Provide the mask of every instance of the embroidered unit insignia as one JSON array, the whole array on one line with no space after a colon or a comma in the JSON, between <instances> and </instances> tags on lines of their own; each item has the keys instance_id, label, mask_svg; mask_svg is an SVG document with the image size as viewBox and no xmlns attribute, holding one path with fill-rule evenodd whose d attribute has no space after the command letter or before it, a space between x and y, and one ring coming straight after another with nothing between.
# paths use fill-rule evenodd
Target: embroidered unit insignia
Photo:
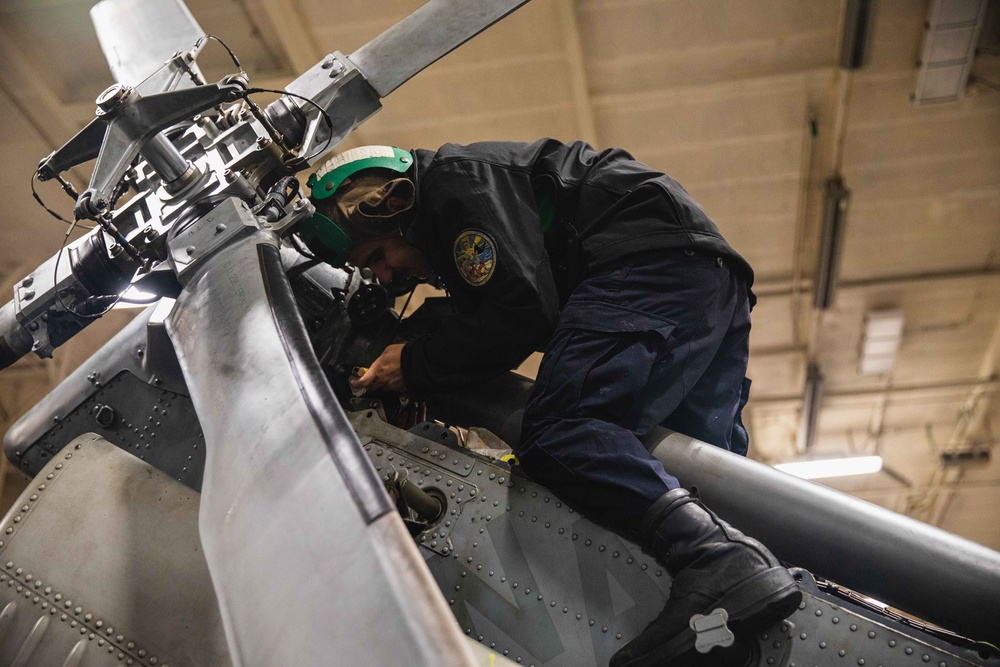
<instances>
[{"instance_id":1,"label":"embroidered unit insignia","mask_svg":"<svg viewBox=\"0 0 1000 667\"><path fill-rule=\"evenodd\" d=\"M455 240L453 251L457 269L462 278L469 284L476 287L484 285L492 276L496 265L496 247L493 239L480 230L468 229L461 232Z\"/></svg>"}]
</instances>

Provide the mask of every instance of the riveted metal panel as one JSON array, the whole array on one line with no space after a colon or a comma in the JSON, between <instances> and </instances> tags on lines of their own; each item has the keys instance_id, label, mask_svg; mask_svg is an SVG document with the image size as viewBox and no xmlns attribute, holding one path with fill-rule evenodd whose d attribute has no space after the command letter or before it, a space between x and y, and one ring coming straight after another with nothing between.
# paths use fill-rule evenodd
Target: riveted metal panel
<instances>
[{"instance_id":1,"label":"riveted metal panel","mask_svg":"<svg viewBox=\"0 0 1000 667\"><path fill-rule=\"evenodd\" d=\"M124 665L230 665L216 599L200 547L197 530L198 494L94 434L78 437L44 467L0 524L0 665L29 665L37 667Z\"/></svg>"},{"instance_id":2,"label":"riveted metal panel","mask_svg":"<svg viewBox=\"0 0 1000 667\"><path fill-rule=\"evenodd\" d=\"M200 490L205 458L204 440L197 417L189 397L149 384L129 371L124 370L105 381L96 380L95 392L53 422L53 427L34 443L21 450L14 450L15 462L27 474L37 474L46 463L58 454L71 439L88 432L98 433L140 459L145 460L192 489Z\"/></svg>"},{"instance_id":3,"label":"riveted metal panel","mask_svg":"<svg viewBox=\"0 0 1000 667\"><path fill-rule=\"evenodd\" d=\"M877 612L858 606L819 589L811 576L803 570L797 570L804 596L799 609L787 620L794 625L792 648L788 663L789 667L839 667L845 665L900 667L927 665L942 667L997 666L1000 660L981 656L972 647L960 647L952 645L942 639L910 627ZM762 643L769 641L765 632Z\"/></svg>"},{"instance_id":4,"label":"riveted metal panel","mask_svg":"<svg viewBox=\"0 0 1000 667\"><path fill-rule=\"evenodd\" d=\"M546 489L511 470L511 466L394 428L380 420L373 409L348 415L382 480L399 471L424 489L436 489L444 494L449 504L441 521L417 536L428 565L465 633L482 644L524 665L578 666L607 664L609 657L635 635L662 609L669 589L669 575L634 544L587 520Z\"/></svg>"},{"instance_id":5,"label":"riveted metal panel","mask_svg":"<svg viewBox=\"0 0 1000 667\"><path fill-rule=\"evenodd\" d=\"M388 481L396 471L426 490L437 489L448 501L442 519L416 536L431 571L466 634L491 649L524 665L557 666L606 665L610 657L661 611L669 592L670 576L635 544L581 516L547 489L524 478L515 467L387 425L374 409L348 414L382 481ZM808 572L795 569L806 600L791 617L741 641L751 666L786 667L946 665L952 667L972 665L999 667L1000 663L948 642L819 589ZM721 659L717 650L683 664L700 667L718 667ZM469 471L466 478L455 477L454 470Z\"/></svg>"},{"instance_id":6,"label":"riveted metal panel","mask_svg":"<svg viewBox=\"0 0 1000 667\"><path fill-rule=\"evenodd\" d=\"M204 465L204 438L171 344L164 330L163 318L170 309L169 303L163 302L145 310L13 425L4 437L5 454L24 474L35 475L72 439L89 432L97 433L194 489L200 490Z\"/></svg>"}]
</instances>

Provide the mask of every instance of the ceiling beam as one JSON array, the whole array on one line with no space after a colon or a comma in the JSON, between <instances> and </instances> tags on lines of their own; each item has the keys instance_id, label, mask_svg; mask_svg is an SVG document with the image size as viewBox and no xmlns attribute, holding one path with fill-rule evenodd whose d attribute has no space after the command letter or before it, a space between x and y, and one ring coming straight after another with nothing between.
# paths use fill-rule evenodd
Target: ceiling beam
<instances>
[{"instance_id":1,"label":"ceiling beam","mask_svg":"<svg viewBox=\"0 0 1000 667\"><path fill-rule=\"evenodd\" d=\"M316 45L308 26L301 15L297 6L292 0L248 0L256 12L260 12L273 27L279 41L280 46L285 54L294 73L302 73L314 66L324 55Z\"/></svg>"},{"instance_id":2,"label":"ceiling beam","mask_svg":"<svg viewBox=\"0 0 1000 667\"><path fill-rule=\"evenodd\" d=\"M0 71L0 87L11 99L17 108L45 142L54 148L59 147L80 129L65 120L64 107L57 92L51 88L33 66L28 58L18 47L6 29L0 28L0 59L5 65Z\"/></svg>"},{"instance_id":3,"label":"ceiling beam","mask_svg":"<svg viewBox=\"0 0 1000 667\"><path fill-rule=\"evenodd\" d=\"M46 145L53 150L58 149L81 129L73 122L58 94L35 69L28 58L18 47L6 29L0 27L0 61L4 64L0 71L0 91L8 97L14 106ZM76 168L68 173L76 186L81 187L89 180Z\"/></svg>"},{"instance_id":4,"label":"ceiling beam","mask_svg":"<svg viewBox=\"0 0 1000 667\"><path fill-rule=\"evenodd\" d=\"M1000 278L1000 268L961 269L911 274L902 274L841 281L838 285L838 291L855 290L883 287L917 286L928 282L973 279L993 279ZM795 290L793 281L788 279L760 280L753 285L754 294L759 298L788 298L804 291L808 292L812 281L804 279Z\"/></svg>"},{"instance_id":5,"label":"ceiling beam","mask_svg":"<svg viewBox=\"0 0 1000 667\"><path fill-rule=\"evenodd\" d=\"M860 399L872 400L880 398L884 393L889 399L898 398L915 398L922 397L939 398L944 394L953 392L957 394L970 391L978 391L984 393L994 393L1000 389L1000 379L993 378L986 381L975 379L903 385L886 388L880 386L876 387L826 391L824 399L824 405L840 405L851 400ZM751 396L751 402L757 407L772 409L793 409L800 405L802 400L801 395Z\"/></svg>"}]
</instances>

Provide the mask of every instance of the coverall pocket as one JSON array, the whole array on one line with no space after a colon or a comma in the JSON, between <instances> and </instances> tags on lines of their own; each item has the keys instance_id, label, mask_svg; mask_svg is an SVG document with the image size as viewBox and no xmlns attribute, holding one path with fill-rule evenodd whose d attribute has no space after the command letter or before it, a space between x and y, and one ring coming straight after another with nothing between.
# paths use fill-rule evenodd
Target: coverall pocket
<instances>
[{"instance_id":1,"label":"coverall pocket","mask_svg":"<svg viewBox=\"0 0 1000 667\"><path fill-rule=\"evenodd\" d=\"M568 305L560 315L557 325L557 329L565 328L608 333L622 333L653 332L659 335L664 341L668 340L676 327L676 323L672 320L617 304L600 301L575 300Z\"/></svg>"},{"instance_id":2,"label":"coverall pocket","mask_svg":"<svg viewBox=\"0 0 1000 667\"><path fill-rule=\"evenodd\" d=\"M547 394L562 394L563 408L575 416L602 419L635 432L639 428L646 410L647 386L653 367L670 354L670 340L675 324L664 319L612 304L592 302L563 312L555 336L561 343L557 357L550 359L551 369L545 376ZM551 381L555 378L563 379L562 386L557 386Z\"/></svg>"}]
</instances>

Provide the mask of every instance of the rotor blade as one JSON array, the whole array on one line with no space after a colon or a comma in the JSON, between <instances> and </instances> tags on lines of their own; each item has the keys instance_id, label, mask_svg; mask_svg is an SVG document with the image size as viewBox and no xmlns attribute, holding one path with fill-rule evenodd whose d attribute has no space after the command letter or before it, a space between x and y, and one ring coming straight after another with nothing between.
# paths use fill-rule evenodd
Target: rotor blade
<instances>
[{"instance_id":1,"label":"rotor blade","mask_svg":"<svg viewBox=\"0 0 1000 667\"><path fill-rule=\"evenodd\" d=\"M465 666L476 663L469 646L331 390L316 359L280 261L277 236L259 232L218 253L185 288L166 322L206 439L206 459L199 518L201 541L217 595L234 666L425 665Z\"/></svg>"},{"instance_id":2,"label":"rotor blade","mask_svg":"<svg viewBox=\"0 0 1000 667\"><path fill-rule=\"evenodd\" d=\"M417 73L518 8L529 0L430 0L404 19L357 50L350 58L382 99Z\"/></svg>"},{"instance_id":3,"label":"rotor blade","mask_svg":"<svg viewBox=\"0 0 1000 667\"><path fill-rule=\"evenodd\" d=\"M101 46L112 73L118 82L134 87L161 68L164 63L176 54L190 51L206 34L181 0L103 0L91 9L91 17Z\"/></svg>"}]
</instances>

